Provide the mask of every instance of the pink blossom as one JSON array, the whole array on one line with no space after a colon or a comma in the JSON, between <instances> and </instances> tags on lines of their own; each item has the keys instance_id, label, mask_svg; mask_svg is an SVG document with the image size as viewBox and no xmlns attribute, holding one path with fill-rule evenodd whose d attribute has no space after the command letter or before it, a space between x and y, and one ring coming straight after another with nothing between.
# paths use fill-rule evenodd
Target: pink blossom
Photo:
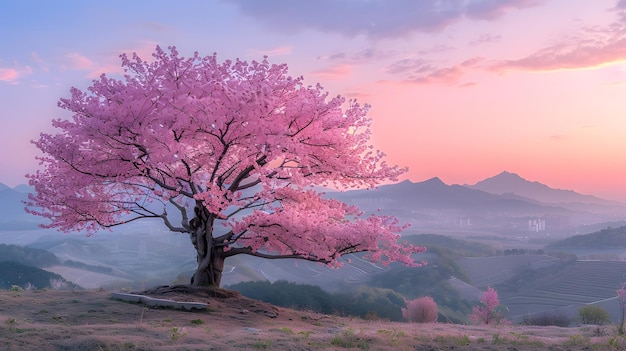
<instances>
[{"instance_id":1,"label":"pink blossom","mask_svg":"<svg viewBox=\"0 0 626 351\"><path fill-rule=\"evenodd\" d=\"M382 215L365 217L358 209L335 200L326 199L310 189L314 184L343 190L374 187L382 182L397 180L407 169L387 164L383 153L370 145L369 106L340 96L331 97L320 85L308 86L302 77L291 77L285 64L270 64L267 59L249 62L239 60L218 62L217 55L182 57L173 46L167 51L157 46L151 63L134 56L120 55L126 74L119 80L102 75L85 91L73 87L70 97L61 99L58 106L73 113L72 119L51 121L57 133L44 133L33 143L43 152L39 160L42 168L28 177L37 194L28 200L28 211L51 220L45 226L65 231L84 230L91 233L140 219L159 219L172 231L190 234L198 253L199 273L207 269L218 275L224 259L238 253L270 258L300 258L338 266L341 255L367 251L370 259L385 264L394 261L416 266L411 254L424 251L423 247L397 243L398 235L405 227L394 218Z\"/></svg>"}]
</instances>

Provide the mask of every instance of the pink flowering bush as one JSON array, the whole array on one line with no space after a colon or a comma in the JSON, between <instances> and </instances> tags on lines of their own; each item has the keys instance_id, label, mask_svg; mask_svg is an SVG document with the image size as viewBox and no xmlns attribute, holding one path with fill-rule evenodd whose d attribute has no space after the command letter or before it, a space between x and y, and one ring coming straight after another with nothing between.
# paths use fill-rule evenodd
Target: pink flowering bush
<instances>
[{"instance_id":1,"label":"pink flowering bush","mask_svg":"<svg viewBox=\"0 0 626 351\"><path fill-rule=\"evenodd\" d=\"M482 295L480 299L480 305L473 307L472 312L468 317L476 324L503 324L507 323L503 312L497 309L500 305L497 291L491 287L488 287L486 291Z\"/></svg>"},{"instance_id":2,"label":"pink flowering bush","mask_svg":"<svg viewBox=\"0 0 626 351\"><path fill-rule=\"evenodd\" d=\"M426 296L427 297L422 297L412 300L407 303L407 308L402 308L402 316L406 319L412 322L421 323L432 323L437 321L438 314L437 311L437 305L435 301L430 297Z\"/></svg>"},{"instance_id":3,"label":"pink flowering bush","mask_svg":"<svg viewBox=\"0 0 626 351\"><path fill-rule=\"evenodd\" d=\"M626 308L626 282L622 282L621 285L620 289L617 290L617 294L621 311L622 312L621 316L620 323L618 330L620 335L624 335L624 320Z\"/></svg>"}]
</instances>

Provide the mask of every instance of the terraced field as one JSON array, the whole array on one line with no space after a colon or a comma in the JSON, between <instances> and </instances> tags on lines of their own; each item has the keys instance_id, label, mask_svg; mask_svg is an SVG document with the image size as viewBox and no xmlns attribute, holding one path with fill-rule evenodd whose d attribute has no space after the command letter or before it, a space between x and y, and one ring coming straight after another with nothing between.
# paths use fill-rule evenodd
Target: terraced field
<instances>
[{"instance_id":1,"label":"terraced field","mask_svg":"<svg viewBox=\"0 0 626 351\"><path fill-rule=\"evenodd\" d=\"M570 263L537 281L529 282L529 285L521 289L520 293L514 296L501 297L501 303L509 307L509 315L512 320L521 319L526 314L540 313L548 311L561 311L573 317L577 316L578 307L588 304L599 304L610 312L613 320L617 321L619 313L619 308L615 290L619 287L620 282L626 280L626 261L577 261Z\"/></svg>"},{"instance_id":2,"label":"terraced field","mask_svg":"<svg viewBox=\"0 0 626 351\"><path fill-rule=\"evenodd\" d=\"M457 258L457 262L469 275L473 285L479 288L483 288L489 285L495 285L510 279L522 270L526 268L539 268L549 266L561 261L553 257L545 255L515 255L513 256L472 257Z\"/></svg>"}]
</instances>

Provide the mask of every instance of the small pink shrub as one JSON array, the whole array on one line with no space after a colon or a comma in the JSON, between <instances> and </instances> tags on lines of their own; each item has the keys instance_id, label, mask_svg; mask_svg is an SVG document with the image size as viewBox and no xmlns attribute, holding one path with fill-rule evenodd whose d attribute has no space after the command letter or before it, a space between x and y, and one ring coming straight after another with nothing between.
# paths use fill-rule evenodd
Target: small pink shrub
<instances>
[{"instance_id":1,"label":"small pink shrub","mask_svg":"<svg viewBox=\"0 0 626 351\"><path fill-rule=\"evenodd\" d=\"M507 323L502 312L497 311L496 309L499 305L499 298L496 290L489 286L486 291L482 295L480 299L480 305L473 307L472 312L468 317L476 324L502 324Z\"/></svg>"},{"instance_id":2,"label":"small pink shrub","mask_svg":"<svg viewBox=\"0 0 626 351\"><path fill-rule=\"evenodd\" d=\"M621 309L621 313L620 324L618 328L618 331L620 335L624 335L625 334L624 325L625 321L626 305L626 282L622 282L621 285L620 289L617 290L617 294L620 308Z\"/></svg>"},{"instance_id":3,"label":"small pink shrub","mask_svg":"<svg viewBox=\"0 0 626 351\"><path fill-rule=\"evenodd\" d=\"M404 318L412 322L421 323L429 323L436 322L438 316L437 309L437 305L435 301L430 297L426 296L427 297L422 297L412 300L407 303L407 308L402 308L402 314Z\"/></svg>"}]
</instances>

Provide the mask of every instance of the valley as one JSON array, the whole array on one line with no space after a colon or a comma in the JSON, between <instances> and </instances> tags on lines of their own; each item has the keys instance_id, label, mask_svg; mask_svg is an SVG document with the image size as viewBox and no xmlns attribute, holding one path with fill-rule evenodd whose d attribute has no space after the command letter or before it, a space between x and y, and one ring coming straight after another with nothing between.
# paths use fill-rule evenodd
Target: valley
<instances>
[{"instance_id":1,"label":"valley","mask_svg":"<svg viewBox=\"0 0 626 351\"><path fill-rule=\"evenodd\" d=\"M626 205L565 191L557 190L525 181L515 174L504 173L473 186L447 185L436 178L416 184L408 181L380 187L376 190L338 193L329 191L327 195L358 206L366 212L381 212L396 216L403 222L411 224L400 239L428 247L428 251L414 256L415 262L427 261L428 265L418 268L408 268L395 264L388 267L373 264L356 254L344 259L342 268L335 269L314 263L296 260L267 260L246 256L236 256L227 260L222 283L226 288L243 282L264 281L272 283L281 281L318 286L331 293L355 291L361 287L392 289L408 299L425 294L440 295L440 303L448 304L455 299L465 307L446 307L450 310L469 308L488 285L499 290L501 303L508 308L508 318L517 323L530 315L556 312L567 314L574 322L579 307L595 303L610 312L612 322L618 321L619 309L614 293L626 276L626 230L619 231L625 224ZM83 233L63 233L35 227L36 218L13 211L10 216L0 215L0 243L45 250L55 255L60 262L42 268L86 289L141 290L154 286L187 283L195 266L195 253L186 235L170 233L157 221L136 222L88 237ZM5 188L0 193L1 206L13 208L16 200L26 195ZM599 243L598 237L614 236L613 241L600 245L588 245L584 238L593 234L592 242ZM582 237L576 245L562 239ZM511 186L521 190L520 194L507 191ZM542 202L529 196L536 196L538 188ZM461 321L463 316L454 315L453 320ZM382 277L394 277L395 282Z\"/></svg>"}]
</instances>

